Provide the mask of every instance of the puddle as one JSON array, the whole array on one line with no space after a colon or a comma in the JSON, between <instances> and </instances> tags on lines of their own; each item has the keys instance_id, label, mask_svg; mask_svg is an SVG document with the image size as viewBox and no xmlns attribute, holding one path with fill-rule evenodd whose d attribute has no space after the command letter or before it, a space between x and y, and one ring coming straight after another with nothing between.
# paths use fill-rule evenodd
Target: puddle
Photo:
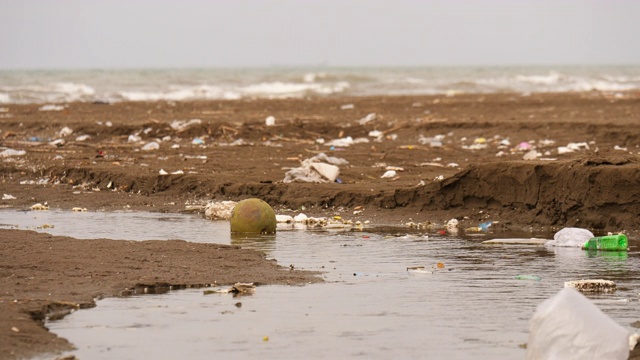
<instances>
[{"instance_id":1,"label":"puddle","mask_svg":"<svg viewBox=\"0 0 640 360\"><path fill-rule=\"evenodd\" d=\"M32 223L22 222L20 228L50 223L56 227L41 231L86 238L88 234L100 234L94 237L172 239L238 244L244 247L262 250L285 266L324 271L325 283L300 287L260 286L253 295L237 297L227 294L203 295L203 290L189 289L161 294L99 300L97 308L76 312L60 320L46 323L50 330L70 340L79 349L71 353L82 359L184 358L201 359L222 356L237 358L419 358L467 359L472 358L511 359L524 357L525 351L519 345L527 342L529 320L538 304L562 288L564 281L588 278L602 278L615 281L619 290L613 294L589 296L599 308L631 332L637 331L629 325L638 320L640 277L637 273L640 262L636 246L628 253L588 253L578 249L548 249L538 246L482 245L483 236L466 239L419 234L397 236L382 232L357 232L282 230L267 240L230 237L228 223L207 221L191 215L128 213L50 213L27 213L37 217ZM118 230L96 230L94 226L95 216L114 217ZM407 273L408 266L424 266L428 271L440 261L445 267L431 273ZM517 280L516 275L537 275L541 280ZM7 219L7 212L0 212L0 224L20 221Z\"/></svg>"}]
</instances>

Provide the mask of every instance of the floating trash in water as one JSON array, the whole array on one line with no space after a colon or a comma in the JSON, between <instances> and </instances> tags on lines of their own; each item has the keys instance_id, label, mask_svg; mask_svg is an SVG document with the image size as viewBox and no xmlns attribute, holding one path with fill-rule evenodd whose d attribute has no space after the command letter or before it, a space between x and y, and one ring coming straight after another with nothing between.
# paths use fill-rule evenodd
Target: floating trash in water
<instances>
[{"instance_id":1,"label":"floating trash in water","mask_svg":"<svg viewBox=\"0 0 640 360\"><path fill-rule=\"evenodd\" d=\"M208 203L205 207L205 217L209 219L220 219L227 220L231 218L232 211L237 204L237 202L233 201L221 201L219 202L212 202Z\"/></svg>"},{"instance_id":2,"label":"floating trash in water","mask_svg":"<svg viewBox=\"0 0 640 360\"><path fill-rule=\"evenodd\" d=\"M255 287L254 283L236 283L228 289L208 290L204 290L204 295L214 294L218 293L219 294L224 294L231 293L235 295L247 295L255 293Z\"/></svg>"},{"instance_id":3,"label":"floating trash in water","mask_svg":"<svg viewBox=\"0 0 640 360\"><path fill-rule=\"evenodd\" d=\"M526 358L529 359L627 359L629 355L629 336L627 330L618 324L584 296L573 289L566 288L561 290L555 295L541 303L537 308L529 323L529 335Z\"/></svg>"},{"instance_id":4,"label":"floating trash in water","mask_svg":"<svg viewBox=\"0 0 640 360\"><path fill-rule=\"evenodd\" d=\"M87 208L75 207L74 208L73 206L72 211L77 212L86 212L88 211Z\"/></svg>"},{"instance_id":5,"label":"floating trash in water","mask_svg":"<svg viewBox=\"0 0 640 360\"><path fill-rule=\"evenodd\" d=\"M617 286L614 281L599 279L587 279L585 280L580 280L568 281L564 283L564 288L573 288L581 292L598 292L611 293L617 291Z\"/></svg>"},{"instance_id":6,"label":"floating trash in water","mask_svg":"<svg viewBox=\"0 0 640 360\"><path fill-rule=\"evenodd\" d=\"M541 281L542 278L540 276L534 275L528 275L524 274L526 275L516 275L515 278L517 280L526 280Z\"/></svg>"},{"instance_id":7,"label":"floating trash in water","mask_svg":"<svg viewBox=\"0 0 640 360\"><path fill-rule=\"evenodd\" d=\"M42 211L49 210L49 207L47 203L45 202L44 204L40 203L37 203L31 206L30 209L36 211Z\"/></svg>"},{"instance_id":8,"label":"floating trash in water","mask_svg":"<svg viewBox=\"0 0 640 360\"><path fill-rule=\"evenodd\" d=\"M414 266L410 267L407 267L407 272L414 274L433 274L433 272L432 270L428 270L424 267L426 266Z\"/></svg>"}]
</instances>

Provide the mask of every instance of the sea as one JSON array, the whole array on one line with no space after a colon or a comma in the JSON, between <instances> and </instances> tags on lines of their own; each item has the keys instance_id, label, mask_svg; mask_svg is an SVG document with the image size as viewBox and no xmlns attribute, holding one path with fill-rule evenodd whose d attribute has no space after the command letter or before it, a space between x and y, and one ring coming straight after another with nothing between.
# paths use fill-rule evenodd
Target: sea
<instances>
[{"instance_id":1,"label":"sea","mask_svg":"<svg viewBox=\"0 0 640 360\"><path fill-rule=\"evenodd\" d=\"M512 93L527 94L545 92L574 92L593 91L617 93L640 91L640 65L621 66L522 66L500 67L358 67L354 68L326 67L212 68L154 69L110 69L46 70L0 70L0 104L59 103L76 102L169 101L255 99L259 98L270 99L348 96L394 95L444 95L495 93Z\"/></svg>"}]
</instances>

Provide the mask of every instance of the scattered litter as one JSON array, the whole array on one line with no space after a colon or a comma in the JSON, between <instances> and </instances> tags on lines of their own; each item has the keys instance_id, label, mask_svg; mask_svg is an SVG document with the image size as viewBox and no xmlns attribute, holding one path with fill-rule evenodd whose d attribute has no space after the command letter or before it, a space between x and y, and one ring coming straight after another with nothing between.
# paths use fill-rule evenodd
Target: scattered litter
<instances>
[{"instance_id":1,"label":"scattered litter","mask_svg":"<svg viewBox=\"0 0 640 360\"><path fill-rule=\"evenodd\" d=\"M15 200L16 198L16 197L9 194L3 194L2 200Z\"/></svg>"},{"instance_id":2,"label":"scattered litter","mask_svg":"<svg viewBox=\"0 0 640 360\"><path fill-rule=\"evenodd\" d=\"M572 227L568 227L562 229L555 234L554 235L554 240L548 241L544 246L571 247L577 247L579 248L591 238L595 237L592 232L586 229Z\"/></svg>"},{"instance_id":3,"label":"scattered litter","mask_svg":"<svg viewBox=\"0 0 640 360\"><path fill-rule=\"evenodd\" d=\"M44 105L39 108L39 111L59 111L64 110L64 106L60 105L50 104L46 104L48 105Z\"/></svg>"},{"instance_id":4,"label":"scattered litter","mask_svg":"<svg viewBox=\"0 0 640 360\"><path fill-rule=\"evenodd\" d=\"M452 233L457 233L459 229L459 222L457 219L453 218L447 222L446 227L447 231L451 232Z\"/></svg>"},{"instance_id":5,"label":"scattered litter","mask_svg":"<svg viewBox=\"0 0 640 360\"><path fill-rule=\"evenodd\" d=\"M557 148L558 152L559 155L573 152L583 150L590 150L589 145L585 142L582 142L578 143L570 143L566 146L562 146Z\"/></svg>"},{"instance_id":6,"label":"scattered litter","mask_svg":"<svg viewBox=\"0 0 640 360\"><path fill-rule=\"evenodd\" d=\"M8 148L0 152L0 158L2 158L14 156L21 156L26 154L26 151L24 150L16 150Z\"/></svg>"},{"instance_id":7,"label":"scattered litter","mask_svg":"<svg viewBox=\"0 0 640 360\"><path fill-rule=\"evenodd\" d=\"M192 119L188 121L176 120L175 120L171 122L170 127L174 130L178 132L180 132L184 131L190 127L194 125L197 125L202 123L202 119Z\"/></svg>"},{"instance_id":8,"label":"scattered litter","mask_svg":"<svg viewBox=\"0 0 640 360\"><path fill-rule=\"evenodd\" d=\"M593 250L616 251L628 251L628 237L624 234L613 234L609 233L609 235L591 238L580 247L585 250Z\"/></svg>"},{"instance_id":9,"label":"scattered litter","mask_svg":"<svg viewBox=\"0 0 640 360\"><path fill-rule=\"evenodd\" d=\"M90 137L90 135L86 135L85 133L85 135L81 135L77 137L76 136L76 141L81 142L88 140Z\"/></svg>"},{"instance_id":10,"label":"scattered litter","mask_svg":"<svg viewBox=\"0 0 640 360\"><path fill-rule=\"evenodd\" d=\"M363 125L371 121L373 121L377 118L377 114L375 113L369 113L368 115L358 121L359 125Z\"/></svg>"},{"instance_id":11,"label":"scattered litter","mask_svg":"<svg viewBox=\"0 0 640 360\"><path fill-rule=\"evenodd\" d=\"M580 280L568 281L564 283L564 288L573 288L581 292L589 293L596 292L600 293L602 292L607 293L611 293L617 291L617 286L614 281L600 279L592 280Z\"/></svg>"},{"instance_id":12,"label":"scattered litter","mask_svg":"<svg viewBox=\"0 0 640 360\"><path fill-rule=\"evenodd\" d=\"M275 117L271 116L268 116L265 120L266 127L267 126L274 126L275 124Z\"/></svg>"},{"instance_id":13,"label":"scattered litter","mask_svg":"<svg viewBox=\"0 0 640 360\"><path fill-rule=\"evenodd\" d=\"M276 218L276 222L279 223L292 223L294 222L294 218L292 216L288 215L278 215L277 213Z\"/></svg>"},{"instance_id":14,"label":"scattered litter","mask_svg":"<svg viewBox=\"0 0 640 360\"><path fill-rule=\"evenodd\" d=\"M350 110L355 108L354 104L343 104L345 105L341 105L340 108L342 110Z\"/></svg>"},{"instance_id":15,"label":"scattered litter","mask_svg":"<svg viewBox=\"0 0 640 360\"><path fill-rule=\"evenodd\" d=\"M223 294L232 293L235 295L247 295L255 293L255 287L254 283L236 283L228 289L210 290L205 290L203 295L216 294Z\"/></svg>"},{"instance_id":16,"label":"scattered litter","mask_svg":"<svg viewBox=\"0 0 640 360\"><path fill-rule=\"evenodd\" d=\"M532 149L532 145L528 142L522 142L518 144L517 149L521 151L528 150Z\"/></svg>"},{"instance_id":17,"label":"scattered litter","mask_svg":"<svg viewBox=\"0 0 640 360\"><path fill-rule=\"evenodd\" d=\"M397 174L398 173L394 170L388 170L380 177L383 178L394 178Z\"/></svg>"},{"instance_id":18,"label":"scattered litter","mask_svg":"<svg viewBox=\"0 0 640 360\"><path fill-rule=\"evenodd\" d=\"M400 167L392 166L386 166L385 169L386 170L400 171L404 171L404 168Z\"/></svg>"},{"instance_id":19,"label":"scattered litter","mask_svg":"<svg viewBox=\"0 0 640 360\"><path fill-rule=\"evenodd\" d=\"M143 139L138 135L136 134L132 134L128 136L128 140L126 140L130 143L135 142L139 142Z\"/></svg>"},{"instance_id":20,"label":"scattered litter","mask_svg":"<svg viewBox=\"0 0 640 360\"><path fill-rule=\"evenodd\" d=\"M57 139L48 143L50 144L48 145L59 147L63 146L66 143L64 139Z\"/></svg>"},{"instance_id":21,"label":"scattered litter","mask_svg":"<svg viewBox=\"0 0 640 360\"><path fill-rule=\"evenodd\" d=\"M149 151L158 150L160 147L159 143L153 141L144 145L141 149L141 150L145 151Z\"/></svg>"},{"instance_id":22,"label":"scattered litter","mask_svg":"<svg viewBox=\"0 0 640 360\"><path fill-rule=\"evenodd\" d=\"M414 274L433 274L433 272L432 270L428 270L423 266L413 266L411 267L407 267L407 272Z\"/></svg>"},{"instance_id":23,"label":"scattered litter","mask_svg":"<svg viewBox=\"0 0 640 360\"><path fill-rule=\"evenodd\" d=\"M88 211L87 208L75 207L74 208L73 206L72 211L77 212L86 212Z\"/></svg>"},{"instance_id":24,"label":"scattered litter","mask_svg":"<svg viewBox=\"0 0 640 360\"><path fill-rule=\"evenodd\" d=\"M516 275L515 278L517 280L526 280L541 281L542 278L540 276L534 275Z\"/></svg>"},{"instance_id":25,"label":"scattered litter","mask_svg":"<svg viewBox=\"0 0 640 360\"><path fill-rule=\"evenodd\" d=\"M340 158L328 156L323 153L321 153L313 157L302 161L301 167L291 169L285 174L284 183L290 183L296 181L320 183L335 182L339 173L339 169L338 165L343 165L348 164L347 160Z\"/></svg>"},{"instance_id":26,"label":"scattered litter","mask_svg":"<svg viewBox=\"0 0 640 360\"><path fill-rule=\"evenodd\" d=\"M324 143L325 146L346 147L347 147L354 144L354 139L350 136L346 136L348 137L337 139L335 139L331 141L327 142Z\"/></svg>"},{"instance_id":27,"label":"scattered litter","mask_svg":"<svg viewBox=\"0 0 640 360\"><path fill-rule=\"evenodd\" d=\"M160 169L159 171L159 175L168 175L168 171L167 173L164 169Z\"/></svg>"},{"instance_id":28,"label":"scattered litter","mask_svg":"<svg viewBox=\"0 0 640 360\"><path fill-rule=\"evenodd\" d=\"M59 136L64 137L71 135L73 132L74 131L70 128L66 126L59 131Z\"/></svg>"},{"instance_id":29,"label":"scattered litter","mask_svg":"<svg viewBox=\"0 0 640 360\"><path fill-rule=\"evenodd\" d=\"M444 178L444 175L439 175L435 177L434 180L435 181L440 181L444 180L445 176Z\"/></svg>"},{"instance_id":30,"label":"scattered litter","mask_svg":"<svg viewBox=\"0 0 640 360\"><path fill-rule=\"evenodd\" d=\"M368 136L376 138L379 138L383 136L385 134L381 131L377 130L373 130L368 133Z\"/></svg>"},{"instance_id":31,"label":"scattered litter","mask_svg":"<svg viewBox=\"0 0 640 360\"><path fill-rule=\"evenodd\" d=\"M538 156L538 152L535 150L531 150L524 154L523 159L526 160L535 160Z\"/></svg>"},{"instance_id":32,"label":"scattered litter","mask_svg":"<svg viewBox=\"0 0 640 360\"><path fill-rule=\"evenodd\" d=\"M500 238L498 239L494 239L482 241L482 244L497 245L544 245L551 240L539 238Z\"/></svg>"},{"instance_id":33,"label":"scattered litter","mask_svg":"<svg viewBox=\"0 0 640 360\"><path fill-rule=\"evenodd\" d=\"M205 207L205 217L209 219L215 219L230 220L233 210L238 202L226 200L228 201L213 202L209 202Z\"/></svg>"},{"instance_id":34,"label":"scattered litter","mask_svg":"<svg viewBox=\"0 0 640 360\"><path fill-rule=\"evenodd\" d=\"M529 335L525 359L627 359L629 355L629 335L627 330L605 314L587 298L572 288L564 288L555 295L541 303L537 308L529 323Z\"/></svg>"},{"instance_id":35,"label":"scattered litter","mask_svg":"<svg viewBox=\"0 0 640 360\"><path fill-rule=\"evenodd\" d=\"M172 175L180 175L184 174L184 171L182 170L179 170L171 172Z\"/></svg>"},{"instance_id":36,"label":"scattered litter","mask_svg":"<svg viewBox=\"0 0 640 360\"><path fill-rule=\"evenodd\" d=\"M620 147L619 145L615 145L614 148L614 150L624 151L628 151L627 147Z\"/></svg>"},{"instance_id":37,"label":"scattered litter","mask_svg":"<svg viewBox=\"0 0 640 360\"><path fill-rule=\"evenodd\" d=\"M192 141L191 143L194 145L203 145L205 144L204 140L198 137L195 137Z\"/></svg>"},{"instance_id":38,"label":"scattered litter","mask_svg":"<svg viewBox=\"0 0 640 360\"><path fill-rule=\"evenodd\" d=\"M443 145L443 141L445 137L445 135L437 135L434 137L424 137L423 135L419 135L418 141L423 145L429 145L432 147L442 147Z\"/></svg>"},{"instance_id":39,"label":"scattered litter","mask_svg":"<svg viewBox=\"0 0 640 360\"><path fill-rule=\"evenodd\" d=\"M45 202L44 204L40 203L37 203L31 206L30 209L34 211L42 211L49 210L49 207L47 203Z\"/></svg>"},{"instance_id":40,"label":"scattered litter","mask_svg":"<svg viewBox=\"0 0 640 360\"><path fill-rule=\"evenodd\" d=\"M308 220L308 218L306 214L300 213L293 218L295 222L304 222Z\"/></svg>"}]
</instances>

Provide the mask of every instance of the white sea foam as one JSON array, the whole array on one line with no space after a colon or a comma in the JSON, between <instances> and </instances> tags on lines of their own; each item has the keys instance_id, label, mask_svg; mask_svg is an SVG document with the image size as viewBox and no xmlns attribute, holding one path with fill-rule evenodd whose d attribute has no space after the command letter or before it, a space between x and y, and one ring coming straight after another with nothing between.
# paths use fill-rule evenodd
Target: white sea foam
<instances>
[{"instance_id":1,"label":"white sea foam","mask_svg":"<svg viewBox=\"0 0 640 360\"><path fill-rule=\"evenodd\" d=\"M466 68L462 67L388 68L324 68L320 70L311 68L217 69L143 70L15 71L0 71L0 103L63 103L77 101L93 102L98 101L175 101L256 98L293 98L338 95L358 96L379 95L452 95L464 93L485 93L508 92L526 94L541 92L567 92L586 91L619 92L640 90L640 66L604 66L600 67L503 67Z\"/></svg>"}]
</instances>

